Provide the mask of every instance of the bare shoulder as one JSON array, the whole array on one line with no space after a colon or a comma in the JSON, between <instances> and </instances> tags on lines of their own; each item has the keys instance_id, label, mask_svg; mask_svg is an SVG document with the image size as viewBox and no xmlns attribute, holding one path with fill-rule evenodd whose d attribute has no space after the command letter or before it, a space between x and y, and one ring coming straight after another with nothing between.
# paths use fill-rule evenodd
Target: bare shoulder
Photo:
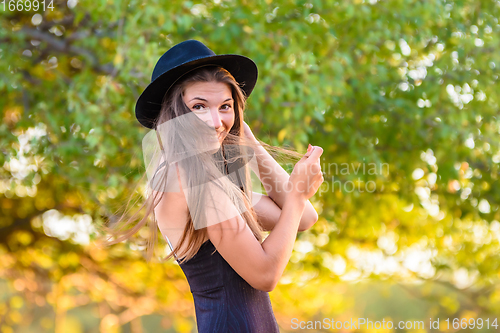
<instances>
[{"instance_id":1,"label":"bare shoulder","mask_svg":"<svg viewBox=\"0 0 500 333\"><path fill-rule=\"evenodd\" d=\"M183 172L178 168L176 164L172 164L169 169L166 178L166 184L158 187L157 189L162 191L153 191L153 195L161 195L162 197L157 207L162 211L167 210L182 212L186 210L187 213L187 205L184 193L182 187L181 176L183 176ZM181 203L186 203L185 207ZM176 205L171 204L176 202Z\"/></svg>"},{"instance_id":2,"label":"bare shoulder","mask_svg":"<svg viewBox=\"0 0 500 333\"><path fill-rule=\"evenodd\" d=\"M174 247L178 244L177 243L182 235L188 219L188 208L185 196L182 190L181 179L183 172L174 164L172 164L168 171L167 178L167 188L160 193L156 191L153 191L153 195L161 195L161 199L158 203L154 210L159 229L164 236L166 235Z\"/></svg>"}]
</instances>

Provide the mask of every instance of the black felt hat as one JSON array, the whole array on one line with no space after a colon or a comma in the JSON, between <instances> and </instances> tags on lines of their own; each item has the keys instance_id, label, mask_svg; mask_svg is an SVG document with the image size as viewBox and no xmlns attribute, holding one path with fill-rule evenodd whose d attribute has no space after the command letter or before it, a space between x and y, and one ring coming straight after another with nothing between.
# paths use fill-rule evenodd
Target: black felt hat
<instances>
[{"instance_id":1,"label":"black felt hat","mask_svg":"<svg viewBox=\"0 0 500 333\"><path fill-rule=\"evenodd\" d=\"M194 40L187 40L174 46L162 55L156 64L152 74L151 82L141 94L136 103L135 112L137 120L144 126L151 129L154 129L154 122L159 114L163 98L166 93L182 76L191 71L200 67L211 65L217 65L229 71L240 85L247 97L250 95L256 83L258 75L258 70L256 64L250 59L244 56L231 54L221 55L217 55L201 42Z\"/></svg>"}]
</instances>

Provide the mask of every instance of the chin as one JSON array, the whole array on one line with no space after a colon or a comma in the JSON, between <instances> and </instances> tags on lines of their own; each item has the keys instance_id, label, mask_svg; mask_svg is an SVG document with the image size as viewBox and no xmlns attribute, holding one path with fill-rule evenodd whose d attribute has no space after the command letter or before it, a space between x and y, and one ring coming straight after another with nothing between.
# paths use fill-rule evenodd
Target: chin
<instances>
[{"instance_id":1,"label":"chin","mask_svg":"<svg viewBox=\"0 0 500 333\"><path fill-rule=\"evenodd\" d=\"M222 144L222 142L220 141L215 141L213 145L213 149L217 150L221 148Z\"/></svg>"}]
</instances>

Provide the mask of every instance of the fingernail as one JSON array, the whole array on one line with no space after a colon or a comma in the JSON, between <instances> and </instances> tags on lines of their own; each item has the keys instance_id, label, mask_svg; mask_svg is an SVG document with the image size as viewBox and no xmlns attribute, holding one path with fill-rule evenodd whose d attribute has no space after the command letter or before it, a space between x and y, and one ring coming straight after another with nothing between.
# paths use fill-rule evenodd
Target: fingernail
<instances>
[{"instance_id":1,"label":"fingernail","mask_svg":"<svg viewBox=\"0 0 500 333\"><path fill-rule=\"evenodd\" d=\"M312 147L311 144L309 144L307 150L308 151L310 151Z\"/></svg>"}]
</instances>

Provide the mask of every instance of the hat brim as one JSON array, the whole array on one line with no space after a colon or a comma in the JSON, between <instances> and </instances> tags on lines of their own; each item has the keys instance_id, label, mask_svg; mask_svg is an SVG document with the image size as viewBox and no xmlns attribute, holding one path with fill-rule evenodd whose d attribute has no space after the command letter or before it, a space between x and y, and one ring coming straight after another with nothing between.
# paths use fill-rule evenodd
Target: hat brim
<instances>
[{"instance_id":1,"label":"hat brim","mask_svg":"<svg viewBox=\"0 0 500 333\"><path fill-rule=\"evenodd\" d=\"M226 55L216 55L189 61L173 68L159 76L147 86L138 99L136 103L135 110L136 118L141 124L147 128L153 129L155 121L160 111L163 98L166 92L186 73L201 66L210 65L217 65L229 71L240 85L248 98L254 88L258 77L258 70L256 64L250 59L244 56L238 55L228 54Z\"/></svg>"}]
</instances>

